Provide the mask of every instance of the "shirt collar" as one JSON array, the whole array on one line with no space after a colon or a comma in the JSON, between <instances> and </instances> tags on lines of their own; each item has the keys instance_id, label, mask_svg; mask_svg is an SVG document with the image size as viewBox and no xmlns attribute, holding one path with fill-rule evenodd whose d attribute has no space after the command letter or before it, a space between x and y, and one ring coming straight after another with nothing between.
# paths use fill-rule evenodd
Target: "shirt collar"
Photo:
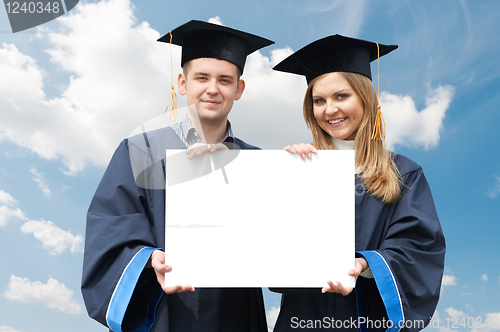
<instances>
[{"instance_id":1,"label":"shirt collar","mask_svg":"<svg viewBox=\"0 0 500 332\"><path fill-rule=\"evenodd\" d=\"M186 119L182 121L180 125L181 133L183 139L187 144L189 146L196 143L201 143L201 138L199 134L187 116ZM230 121L227 119L226 132L221 142L234 142L234 137ZM214 143L216 142L211 142Z\"/></svg>"}]
</instances>

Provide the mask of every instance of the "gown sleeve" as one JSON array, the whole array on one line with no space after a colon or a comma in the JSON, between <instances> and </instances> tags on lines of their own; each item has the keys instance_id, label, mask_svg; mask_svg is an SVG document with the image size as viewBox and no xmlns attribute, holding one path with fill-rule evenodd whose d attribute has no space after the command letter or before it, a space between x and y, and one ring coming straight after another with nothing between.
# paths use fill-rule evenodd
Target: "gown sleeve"
<instances>
[{"instance_id":1,"label":"gown sleeve","mask_svg":"<svg viewBox=\"0 0 500 332\"><path fill-rule=\"evenodd\" d=\"M445 242L428 183L420 167L402 176L404 185L401 197L395 204L385 221L379 219L379 223L385 223L385 233L378 248L374 250L360 251L356 253L366 259L373 273L373 279L359 278L356 287L356 292L360 322L367 322L361 326L361 330L414 331L422 330L429 322L438 302L444 266ZM373 326L378 321L385 322L386 326Z\"/></svg>"},{"instance_id":2,"label":"gown sleeve","mask_svg":"<svg viewBox=\"0 0 500 332\"><path fill-rule=\"evenodd\" d=\"M154 312L162 294L162 290L156 279L154 271L145 267L153 250L157 247L151 224L147 215L150 211L146 191L135 184L130 163L127 140L124 140L117 149L97 189L88 211L82 281L82 293L88 313L91 317L114 331L148 331L154 320Z\"/></svg>"}]
</instances>

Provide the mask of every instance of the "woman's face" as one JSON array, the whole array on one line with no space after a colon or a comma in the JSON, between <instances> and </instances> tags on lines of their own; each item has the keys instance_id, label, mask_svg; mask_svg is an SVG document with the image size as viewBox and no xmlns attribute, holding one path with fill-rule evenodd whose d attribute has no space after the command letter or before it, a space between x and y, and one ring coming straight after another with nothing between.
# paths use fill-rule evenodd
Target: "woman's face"
<instances>
[{"instance_id":1,"label":"woman's face","mask_svg":"<svg viewBox=\"0 0 500 332\"><path fill-rule=\"evenodd\" d=\"M354 140L359 126L363 118L364 111L362 99L342 74L336 73L329 73L318 80L314 85L312 89L313 110L316 120L321 128L332 137L342 140Z\"/></svg>"}]
</instances>

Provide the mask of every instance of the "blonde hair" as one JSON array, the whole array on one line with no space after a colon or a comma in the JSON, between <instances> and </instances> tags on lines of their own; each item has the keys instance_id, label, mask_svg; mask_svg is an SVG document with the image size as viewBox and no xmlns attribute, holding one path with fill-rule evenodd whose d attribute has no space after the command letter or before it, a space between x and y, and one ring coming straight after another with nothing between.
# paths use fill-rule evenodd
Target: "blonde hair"
<instances>
[{"instance_id":1,"label":"blonde hair","mask_svg":"<svg viewBox=\"0 0 500 332\"><path fill-rule=\"evenodd\" d=\"M359 170L360 177L367 188L369 193L379 198L385 203L395 203L399 197L401 192L400 183L400 175L391 153L384 148L384 140L371 140L377 112L378 99L374 88L370 79L361 74L346 72L339 72L345 77L352 87L362 100L364 109L363 118L357 130L354 145L357 151L355 159L356 168ZM314 84L323 77L329 74L324 74L311 81L307 89L303 105L303 115L309 129L311 130L313 138L313 145L319 150L334 150L335 148L329 134L324 131L319 125L314 117L312 92Z\"/></svg>"}]
</instances>

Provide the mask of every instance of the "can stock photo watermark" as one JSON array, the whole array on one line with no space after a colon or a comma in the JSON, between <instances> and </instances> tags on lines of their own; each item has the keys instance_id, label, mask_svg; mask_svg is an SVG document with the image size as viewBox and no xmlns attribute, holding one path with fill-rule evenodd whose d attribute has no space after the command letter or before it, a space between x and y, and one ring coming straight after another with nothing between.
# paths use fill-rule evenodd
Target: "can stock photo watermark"
<instances>
[{"instance_id":1,"label":"can stock photo watermark","mask_svg":"<svg viewBox=\"0 0 500 332\"><path fill-rule=\"evenodd\" d=\"M10 0L3 0L13 34L22 31L41 25L57 18L68 12L78 4L79 0L40 0L36 1Z\"/></svg>"}]
</instances>

